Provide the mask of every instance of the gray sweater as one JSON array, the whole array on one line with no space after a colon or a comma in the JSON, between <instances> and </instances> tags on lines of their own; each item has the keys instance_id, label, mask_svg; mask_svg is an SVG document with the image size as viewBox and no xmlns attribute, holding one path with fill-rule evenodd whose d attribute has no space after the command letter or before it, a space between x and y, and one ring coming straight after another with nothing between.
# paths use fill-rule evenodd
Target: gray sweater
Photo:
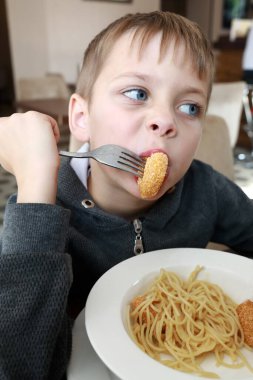
<instances>
[{"instance_id":1,"label":"gray sweater","mask_svg":"<svg viewBox=\"0 0 253 380\"><path fill-rule=\"evenodd\" d=\"M211 241L225 244L238 253L253 258L253 202L233 183L203 163L194 161L184 178L177 185L174 191L165 195L144 215L140 215L137 221L142 228L140 235L134 223L117 216L108 214L95 205L89 208L85 207L84 199L92 200L90 195L79 180L70 165L68 159L63 159L59 174L59 181L57 205L33 204L16 204L16 196L11 197L6 208L4 226L0 248L0 379L17 380L63 379L71 352L71 330L73 319L84 305L89 291L96 280L107 270L116 264L134 255L135 240L142 238L144 252L165 248L186 247L195 247L204 248Z\"/></svg>"}]
</instances>

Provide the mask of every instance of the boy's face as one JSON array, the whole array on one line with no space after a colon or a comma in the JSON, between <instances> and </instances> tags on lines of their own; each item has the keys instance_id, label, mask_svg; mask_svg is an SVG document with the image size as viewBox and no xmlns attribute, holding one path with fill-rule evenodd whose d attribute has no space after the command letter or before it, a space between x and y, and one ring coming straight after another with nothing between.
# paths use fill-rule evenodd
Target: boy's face
<instances>
[{"instance_id":1,"label":"boy's face","mask_svg":"<svg viewBox=\"0 0 253 380\"><path fill-rule=\"evenodd\" d=\"M166 152L169 158L168 176L160 191L155 198L156 200L180 180L190 166L201 137L203 117L206 109L208 86L207 80L200 80L191 63L190 57L185 54L183 44L177 44L175 54L173 48L173 43L170 44L164 58L159 62L160 50L160 35L155 36L139 56L137 42L130 47L131 39L130 33L121 37L116 43L95 83L93 90L86 120L88 126L91 149L106 144L116 144L127 148L140 155L151 154L152 151L160 150ZM92 162L96 175L103 177L106 173L108 179L113 183L122 187L123 182L125 190L136 197L140 197L136 181L132 175L111 168L101 167L96 162Z\"/></svg>"}]
</instances>

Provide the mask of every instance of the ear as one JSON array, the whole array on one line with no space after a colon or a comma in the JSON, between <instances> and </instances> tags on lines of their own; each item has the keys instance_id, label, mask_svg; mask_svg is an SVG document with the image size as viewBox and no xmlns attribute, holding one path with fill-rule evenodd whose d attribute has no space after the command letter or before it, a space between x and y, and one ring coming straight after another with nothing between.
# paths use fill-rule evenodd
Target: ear
<instances>
[{"instance_id":1,"label":"ear","mask_svg":"<svg viewBox=\"0 0 253 380\"><path fill-rule=\"evenodd\" d=\"M82 142L88 142L90 137L89 125L88 121L89 117L88 109L88 105L87 101L78 94L74 93L71 97L69 103L69 125L71 133L76 139Z\"/></svg>"}]
</instances>

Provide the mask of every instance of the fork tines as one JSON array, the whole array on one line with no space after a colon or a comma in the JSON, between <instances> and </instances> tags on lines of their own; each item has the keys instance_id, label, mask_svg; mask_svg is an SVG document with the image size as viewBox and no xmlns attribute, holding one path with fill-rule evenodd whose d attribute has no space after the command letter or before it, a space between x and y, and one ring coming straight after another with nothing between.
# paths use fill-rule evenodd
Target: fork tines
<instances>
[{"instance_id":1,"label":"fork tines","mask_svg":"<svg viewBox=\"0 0 253 380\"><path fill-rule=\"evenodd\" d=\"M122 151L120 156L119 157L123 160L118 160L119 163L123 165L127 166L132 169L135 170L137 175L142 176L144 172L145 165L145 161L141 158L137 156L133 156L130 154L124 151Z\"/></svg>"}]
</instances>

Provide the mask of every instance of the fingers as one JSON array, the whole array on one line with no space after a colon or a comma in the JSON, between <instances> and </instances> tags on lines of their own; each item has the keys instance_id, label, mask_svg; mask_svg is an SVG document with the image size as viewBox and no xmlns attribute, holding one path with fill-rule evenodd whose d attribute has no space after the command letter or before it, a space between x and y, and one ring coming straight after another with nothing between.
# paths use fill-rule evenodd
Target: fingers
<instances>
[{"instance_id":1,"label":"fingers","mask_svg":"<svg viewBox=\"0 0 253 380\"><path fill-rule=\"evenodd\" d=\"M7 117L0 118L0 162L3 167L17 177L21 175L25 176L28 171L35 170L36 165L38 167L57 167L59 158L58 155L57 142L59 141L60 135L59 129L56 121L50 116L33 111L30 111L25 113L17 113Z\"/></svg>"},{"instance_id":2,"label":"fingers","mask_svg":"<svg viewBox=\"0 0 253 380\"><path fill-rule=\"evenodd\" d=\"M60 139L60 131L57 123L55 119L52 117L48 115L44 114L39 114L45 118L45 121L48 121L50 124L52 128L53 133L56 141L58 143Z\"/></svg>"}]
</instances>

